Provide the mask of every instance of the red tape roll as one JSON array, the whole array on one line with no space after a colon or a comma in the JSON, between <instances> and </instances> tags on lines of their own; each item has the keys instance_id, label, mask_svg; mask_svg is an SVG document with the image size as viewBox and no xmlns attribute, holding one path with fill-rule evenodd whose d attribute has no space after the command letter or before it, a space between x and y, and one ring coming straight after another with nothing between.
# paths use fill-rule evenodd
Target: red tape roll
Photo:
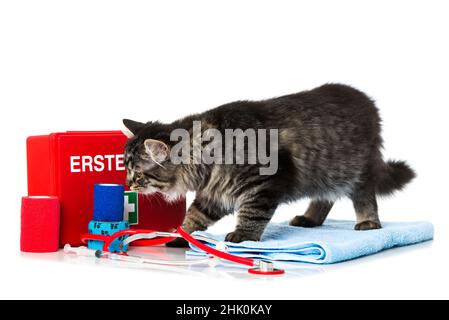
<instances>
[{"instance_id":1,"label":"red tape roll","mask_svg":"<svg viewBox=\"0 0 449 320\"><path fill-rule=\"evenodd\" d=\"M59 235L60 213L60 207L58 197L41 197L31 196L22 198L21 217L21 251L26 252L37 252L41 253L46 252L54 252L59 250Z\"/></svg>"}]
</instances>

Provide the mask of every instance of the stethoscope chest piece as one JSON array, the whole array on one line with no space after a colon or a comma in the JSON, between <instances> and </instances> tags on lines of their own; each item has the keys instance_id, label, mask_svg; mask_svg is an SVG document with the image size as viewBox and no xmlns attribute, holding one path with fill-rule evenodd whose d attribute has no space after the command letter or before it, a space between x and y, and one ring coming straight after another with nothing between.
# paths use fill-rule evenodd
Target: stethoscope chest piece
<instances>
[{"instance_id":1,"label":"stethoscope chest piece","mask_svg":"<svg viewBox=\"0 0 449 320\"><path fill-rule=\"evenodd\" d=\"M280 275L285 273L285 271L281 269L275 269L273 264L271 261L261 260L259 261L258 261L256 266L257 267L248 269L248 272L252 274L261 275Z\"/></svg>"}]
</instances>

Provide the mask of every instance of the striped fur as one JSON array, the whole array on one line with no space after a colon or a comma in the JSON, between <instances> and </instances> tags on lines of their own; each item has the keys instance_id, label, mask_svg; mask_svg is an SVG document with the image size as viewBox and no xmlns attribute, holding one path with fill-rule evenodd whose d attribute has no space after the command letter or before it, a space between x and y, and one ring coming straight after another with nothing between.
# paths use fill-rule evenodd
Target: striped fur
<instances>
[{"instance_id":1,"label":"striped fur","mask_svg":"<svg viewBox=\"0 0 449 320\"><path fill-rule=\"evenodd\" d=\"M248 240L259 240L267 224L280 204L303 198L313 199L305 215L295 217L290 223L296 226L311 227L323 224L335 200L348 196L353 202L357 217L356 230L381 228L377 210L376 195L388 194L401 188L414 177L414 172L403 162L384 162L381 154L380 119L373 101L362 92L345 85L329 84L312 90L262 101L238 101L198 114L192 115L169 124L157 122L140 123L124 119L125 126L134 134L126 146L125 159L128 175L128 183L133 189L146 193L160 191L171 200L185 194L188 190L196 192L196 199L189 209L183 226L189 232L204 230L227 214L238 212L238 222L235 230L228 235L226 240L237 242ZM201 121L202 129L215 128L223 133L225 129L279 129L278 171L274 175L266 176L258 174L261 164L224 165L186 164L175 165L167 158L158 166L152 160L144 146L147 139L158 140L170 149L176 142L170 141L170 134L174 129L181 128L192 131L192 121Z\"/></svg>"}]
</instances>

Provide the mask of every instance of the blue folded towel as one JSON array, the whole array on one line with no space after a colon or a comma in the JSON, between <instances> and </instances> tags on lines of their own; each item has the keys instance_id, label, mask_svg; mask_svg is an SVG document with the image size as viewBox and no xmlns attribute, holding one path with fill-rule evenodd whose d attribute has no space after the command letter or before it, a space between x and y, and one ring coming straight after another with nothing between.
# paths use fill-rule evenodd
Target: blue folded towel
<instances>
[{"instance_id":1,"label":"blue folded towel","mask_svg":"<svg viewBox=\"0 0 449 320\"><path fill-rule=\"evenodd\" d=\"M383 222L383 229L364 231L354 231L354 221L327 220L323 226L314 228L302 228L289 226L288 222L280 223L270 223L267 227L260 242L246 241L239 243L226 242L229 252L244 257L283 261L307 262L317 264L328 264L340 262L376 253L390 248L414 244L433 239L434 229L432 224L428 222ZM204 232L194 232L223 242L225 235L214 235ZM189 255L203 255L204 253L192 245L191 250L186 253Z\"/></svg>"}]
</instances>

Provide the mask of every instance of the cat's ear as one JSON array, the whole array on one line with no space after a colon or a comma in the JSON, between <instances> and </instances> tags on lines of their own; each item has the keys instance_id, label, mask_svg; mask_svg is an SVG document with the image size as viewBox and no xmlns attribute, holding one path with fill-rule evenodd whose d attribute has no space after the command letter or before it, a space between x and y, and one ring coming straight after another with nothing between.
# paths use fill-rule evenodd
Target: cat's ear
<instances>
[{"instance_id":1,"label":"cat's ear","mask_svg":"<svg viewBox=\"0 0 449 320\"><path fill-rule=\"evenodd\" d=\"M127 129L127 131L123 131L123 132L128 138L132 138L136 133L144 127L145 127L145 123L135 121L127 119L123 119L123 123L124 125Z\"/></svg>"},{"instance_id":2,"label":"cat's ear","mask_svg":"<svg viewBox=\"0 0 449 320\"><path fill-rule=\"evenodd\" d=\"M146 152L151 159L158 164L167 159L169 155L169 148L164 142L157 140L150 139L146 139L144 142Z\"/></svg>"}]
</instances>

